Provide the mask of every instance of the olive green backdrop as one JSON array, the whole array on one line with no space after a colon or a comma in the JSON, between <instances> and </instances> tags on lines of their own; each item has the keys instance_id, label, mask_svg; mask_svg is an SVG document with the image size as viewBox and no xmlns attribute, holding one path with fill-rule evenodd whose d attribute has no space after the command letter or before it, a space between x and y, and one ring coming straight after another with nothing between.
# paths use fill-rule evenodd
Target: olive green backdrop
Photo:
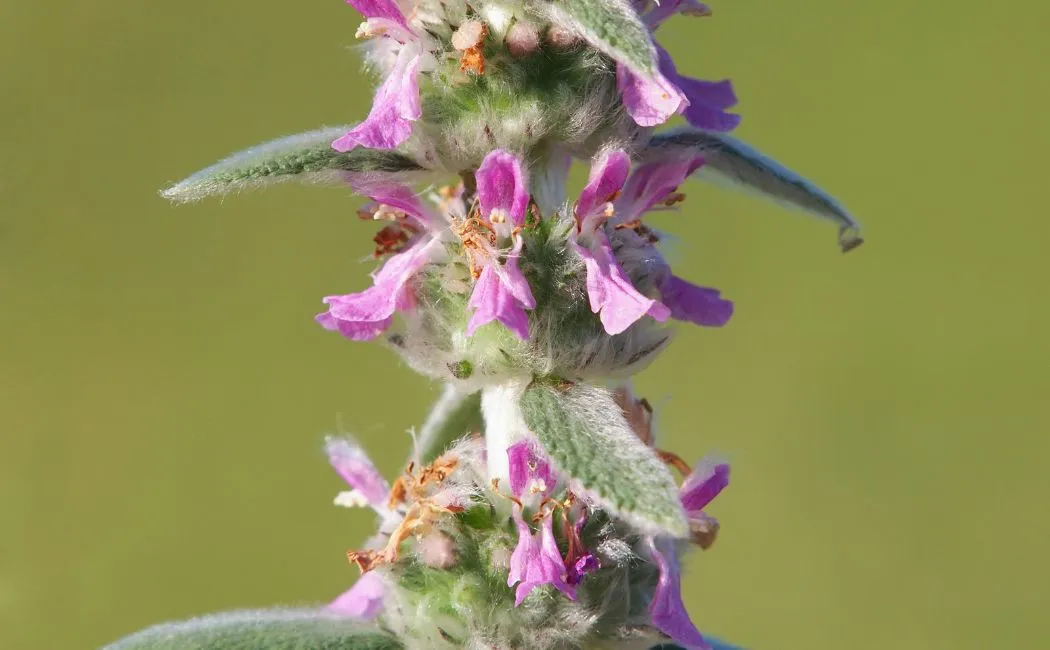
<instances>
[{"instance_id":1,"label":"olive green backdrop","mask_svg":"<svg viewBox=\"0 0 1050 650\"><path fill-rule=\"evenodd\" d=\"M690 560L686 601L700 626L755 649L963 649L1047 647L1050 598L1047 464L1050 452L1046 178L1047 4L724 0L710 20L675 20L660 35L688 73L733 78L742 99L742 136L835 192L865 224L868 244L844 258L836 249L834 227L695 183L682 213L654 216L654 224L680 236L672 246L681 275L722 288L739 306L732 324L721 331L682 327L676 345L636 382L658 407L664 445L690 458L718 449L734 462L733 484L712 510L724 523L718 545ZM355 579L342 554L371 531L371 517L330 506L341 485L319 452L323 433L352 432L362 439L385 471L396 471L435 391L378 346L350 343L312 324L321 295L364 287L372 226L358 222L349 190L292 186L181 208L166 205L155 190L232 151L278 135L361 118L371 99L351 48L359 17L340 1L6 2L0 11L0 648L48 650L89 649L153 622L226 608L324 601Z\"/></svg>"}]
</instances>

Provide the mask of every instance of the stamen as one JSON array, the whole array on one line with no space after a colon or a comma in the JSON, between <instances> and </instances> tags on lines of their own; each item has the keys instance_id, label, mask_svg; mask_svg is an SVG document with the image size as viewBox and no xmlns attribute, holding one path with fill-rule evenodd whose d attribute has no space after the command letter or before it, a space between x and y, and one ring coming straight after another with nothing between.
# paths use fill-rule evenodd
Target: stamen
<instances>
[{"instance_id":1,"label":"stamen","mask_svg":"<svg viewBox=\"0 0 1050 650\"><path fill-rule=\"evenodd\" d=\"M656 452L659 458L665 463L673 467L682 474L683 477L689 475L693 469L679 456L673 452L656 449Z\"/></svg>"}]
</instances>

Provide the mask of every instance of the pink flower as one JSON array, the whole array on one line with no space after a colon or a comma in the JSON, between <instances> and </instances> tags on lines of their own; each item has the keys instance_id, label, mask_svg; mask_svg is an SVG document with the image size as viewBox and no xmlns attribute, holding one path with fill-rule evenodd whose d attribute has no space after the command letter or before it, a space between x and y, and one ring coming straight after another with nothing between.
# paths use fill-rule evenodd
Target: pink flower
<instances>
[{"instance_id":1,"label":"pink flower","mask_svg":"<svg viewBox=\"0 0 1050 650\"><path fill-rule=\"evenodd\" d=\"M696 79L678 74L675 64L667 51L657 44L659 69L669 83L681 91L688 105L684 110L684 117L693 126L711 131L726 132L735 129L741 122L741 116L725 111L738 103L730 80L723 80L715 82Z\"/></svg>"},{"instance_id":2,"label":"pink flower","mask_svg":"<svg viewBox=\"0 0 1050 650\"><path fill-rule=\"evenodd\" d=\"M393 68L377 90L371 111L364 121L333 142L332 146L336 151L345 152L359 146L377 149L394 149L410 137L414 124L422 115L418 84L418 76L422 54L420 48L413 44L406 44L399 49Z\"/></svg>"},{"instance_id":3,"label":"pink flower","mask_svg":"<svg viewBox=\"0 0 1050 650\"><path fill-rule=\"evenodd\" d=\"M641 126L648 127L660 125L674 115L683 112L690 102L679 88L660 71L654 70L648 75L637 74L621 63L617 63L617 86L628 114Z\"/></svg>"},{"instance_id":4,"label":"pink flower","mask_svg":"<svg viewBox=\"0 0 1050 650\"><path fill-rule=\"evenodd\" d=\"M681 591L681 573L673 543L669 541L658 541L650 539L648 545L651 557L659 569L659 579L649 609L650 618L653 625L667 635L676 643L690 650L709 650L709 646L690 618L682 600Z\"/></svg>"},{"instance_id":5,"label":"pink flower","mask_svg":"<svg viewBox=\"0 0 1050 650\"><path fill-rule=\"evenodd\" d=\"M321 301L329 306L328 310L316 316L315 320L326 329L339 332L349 339L360 341L374 339L391 325L395 311L409 311L414 305L412 280L440 248L440 242L433 232L437 218L409 188L395 183L382 183L366 182L359 178L351 178L350 183L356 192L369 196L377 204L401 212L394 218L412 222L414 230L423 231L411 239L407 248L391 256L373 276L373 286L361 292L343 295L327 296Z\"/></svg>"},{"instance_id":6,"label":"pink flower","mask_svg":"<svg viewBox=\"0 0 1050 650\"><path fill-rule=\"evenodd\" d=\"M528 283L518 267L518 257L524 244L519 231L524 222L529 200L527 178L522 162L514 155L502 150L495 150L486 156L476 174L480 218L499 240L511 240L512 246L503 264L499 262L500 250L482 243L480 249L472 253L472 267L481 269L468 304L474 311L466 329L468 336L473 335L478 327L497 320L524 341L528 336L528 318L524 310L535 308L536 304Z\"/></svg>"},{"instance_id":7,"label":"pink flower","mask_svg":"<svg viewBox=\"0 0 1050 650\"><path fill-rule=\"evenodd\" d=\"M507 586L516 586L516 606L521 604L534 588L544 585L552 585L571 599L575 599L575 589L569 582L569 575L554 538L552 516L548 511L542 518L538 531L534 533L523 516L523 511L526 506L543 508L543 501L554 491L555 482L549 463L531 441L520 441L510 446L507 450L509 464L509 481L512 494L517 501L513 507L513 518L519 537L517 545L511 556Z\"/></svg>"},{"instance_id":8,"label":"pink flower","mask_svg":"<svg viewBox=\"0 0 1050 650\"><path fill-rule=\"evenodd\" d=\"M332 437L326 440L325 451L333 468L368 505L381 514L387 513L387 502L390 491L390 486L361 448L344 439Z\"/></svg>"},{"instance_id":9,"label":"pink flower","mask_svg":"<svg viewBox=\"0 0 1050 650\"><path fill-rule=\"evenodd\" d=\"M614 209L610 201L614 199L626 181L630 168L630 159L623 150L610 150L600 154L592 164L589 179L576 204L575 212L578 232L575 242L570 239L570 247L583 259L587 273L586 282L589 303L592 311L599 314L604 328L610 334L620 334L645 315L649 315L658 321L665 321L670 314L668 308L659 302L643 295L635 288L614 255L604 225Z\"/></svg>"},{"instance_id":10,"label":"pink flower","mask_svg":"<svg viewBox=\"0 0 1050 650\"><path fill-rule=\"evenodd\" d=\"M328 605L328 609L335 613L361 619L372 619L381 611L386 592L386 586L381 577L376 571L371 571L362 575L352 587L338 597Z\"/></svg>"}]
</instances>

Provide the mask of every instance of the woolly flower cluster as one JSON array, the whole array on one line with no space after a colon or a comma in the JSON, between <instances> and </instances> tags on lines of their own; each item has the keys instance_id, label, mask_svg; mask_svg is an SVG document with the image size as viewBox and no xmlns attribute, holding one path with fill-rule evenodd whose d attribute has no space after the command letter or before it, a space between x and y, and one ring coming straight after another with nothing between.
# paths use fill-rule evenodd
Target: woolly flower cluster
<instances>
[{"instance_id":1,"label":"woolly flower cluster","mask_svg":"<svg viewBox=\"0 0 1050 650\"><path fill-rule=\"evenodd\" d=\"M362 215L389 223L377 235L375 256L390 256L374 275L374 285L363 292L325 297L328 309L316 318L321 325L354 340L370 340L389 328L397 311L409 316L421 309L430 329L418 337L430 343L430 350L415 354L402 336L401 347L415 366L425 368L435 353L441 360L432 374L450 380L469 379L475 374L496 376L515 361L524 369L569 377L612 374L634 368L661 348L667 336L643 330L670 318L719 327L730 319L733 305L713 289L694 285L674 275L655 246L660 235L642 222L650 210L669 208L684 198L676 188L704 162L695 154L670 157L632 169L627 152L609 148L595 157L589 180L576 201L544 216L529 195L528 172L519 156L499 149L487 155L473 177L474 195L467 195L463 185L442 188L434 197L436 208L427 205L402 184L355 182L355 189L375 201ZM515 337L495 360L489 360L492 336L474 342L475 333L491 324L503 327ZM616 349L608 355L574 358L583 339ZM530 368L529 358L548 361L556 367ZM584 299L594 317L579 313ZM638 324L642 325L633 335L616 338Z\"/></svg>"},{"instance_id":2,"label":"woolly flower cluster","mask_svg":"<svg viewBox=\"0 0 1050 650\"><path fill-rule=\"evenodd\" d=\"M328 606L335 613L378 621L417 648L508 648L597 647L604 641L659 643L662 635L687 648L705 648L707 642L691 621L682 603L678 548L686 542L626 525L588 497L586 488L555 468L537 440L525 438L502 450L507 469L507 482L489 478L484 441L477 437L463 439L430 463L411 463L391 488L354 442L330 438L326 448L332 466L353 489L336 497L337 505L370 507L380 516L380 531L365 550L349 552L349 558L365 572L353 587ZM729 465L704 459L692 469L671 453L659 452L686 475L675 497L688 518L691 542L706 549L713 543L719 524L703 510L728 484ZM648 418L641 418L637 435L648 436ZM631 405L630 398L622 391L620 404Z\"/></svg>"},{"instance_id":3,"label":"woolly flower cluster","mask_svg":"<svg viewBox=\"0 0 1050 650\"><path fill-rule=\"evenodd\" d=\"M806 179L727 133L739 124L731 83L685 77L653 35L670 16L709 16L707 5L686 0L347 0L365 19L356 32L368 67L379 80L372 107L363 122L281 138L232 156L164 190L165 198L185 202L291 179L339 184L370 200L358 215L379 225L373 258L379 263L368 289L326 297L317 323L356 342L382 338L413 369L444 384L444 392L421 428L406 471L389 485L355 443L333 439L326 445L330 462L352 489L336 498L340 506L369 506L379 515L379 533L348 557L363 573L356 585L326 608L237 613L153 628L118 643L113 649L330 647L399 649L728 648L701 636L682 606L679 556L691 546L710 547L719 525L703 510L728 483L728 465L707 460L693 467L655 445L651 408L631 394L628 379L655 359L671 342L670 320L721 328L733 315L733 304L718 291L678 277L657 248L663 236L646 221L652 212L678 210L686 199L680 188L690 178L721 181L833 222L843 252L861 244L857 225L839 202ZM586 184L570 196L566 182L574 160L589 165ZM677 115L687 126L655 130Z\"/></svg>"}]
</instances>

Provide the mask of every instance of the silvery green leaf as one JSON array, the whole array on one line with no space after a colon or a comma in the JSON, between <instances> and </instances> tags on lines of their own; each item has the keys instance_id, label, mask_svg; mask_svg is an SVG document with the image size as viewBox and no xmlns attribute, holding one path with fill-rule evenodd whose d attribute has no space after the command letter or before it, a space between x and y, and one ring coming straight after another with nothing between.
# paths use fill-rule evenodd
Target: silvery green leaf
<instances>
[{"instance_id":1,"label":"silvery green leaf","mask_svg":"<svg viewBox=\"0 0 1050 650\"><path fill-rule=\"evenodd\" d=\"M309 182L339 182L343 172L401 172L422 170L421 166L407 155L393 151L367 149L359 147L345 153L334 151L330 145L333 140L347 131L351 127L342 126L324 128L274 140L234 154L215 164L198 172L161 192L162 196L174 202L193 202L214 194L223 194L294 179Z\"/></svg>"},{"instance_id":2,"label":"silvery green leaf","mask_svg":"<svg viewBox=\"0 0 1050 650\"><path fill-rule=\"evenodd\" d=\"M432 409L418 436L417 447L418 461L425 463L431 462L458 439L476 432L480 433L485 430L481 412L481 391L471 393L462 390L450 384L446 386L444 392Z\"/></svg>"},{"instance_id":3,"label":"silvery green leaf","mask_svg":"<svg viewBox=\"0 0 1050 650\"><path fill-rule=\"evenodd\" d=\"M537 438L558 470L566 475L600 506L650 534L667 534L677 537L688 536L689 529L686 517L678 498L678 490L670 471L651 448L642 442L630 427L621 410L608 391L584 384L574 384L567 388L534 383L521 396L521 407L525 424Z\"/></svg>"},{"instance_id":4,"label":"silvery green leaf","mask_svg":"<svg viewBox=\"0 0 1050 650\"><path fill-rule=\"evenodd\" d=\"M702 156L706 162L699 172L699 177L727 183L829 220L839 225L839 243L844 253L860 245L863 241L859 235L859 225L838 201L811 182L745 143L728 135L689 128L674 130L654 136L642 154L642 162L652 161L675 151L690 151Z\"/></svg>"},{"instance_id":5,"label":"silvery green leaf","mask_svg":"<svg viewBox=\"0 0 1050 650\"><path fill-rule=\"evenodd\" d=\"M656 52L649 30L641 21L630 0L554 0L550 2L537 2L539 9L552 23L576 33L596 49L626 66L636 74L650 78L656 70Z\"/></svg>"},{"instance_id":6,"label":"silvery green leaf","mask_svg":"<svg viewBox=\"0 0 1050 650\"><path fill-rule=\"evenodd\" d=\"M103 648L103 650L301 650L305 649L328 650L397 650L403 647L397 639L366 623L347 617L316 609L267 609L263 610L248 610L208 615L184 621L160 624L131 635Z\"/></svg>"}]
</instances>

